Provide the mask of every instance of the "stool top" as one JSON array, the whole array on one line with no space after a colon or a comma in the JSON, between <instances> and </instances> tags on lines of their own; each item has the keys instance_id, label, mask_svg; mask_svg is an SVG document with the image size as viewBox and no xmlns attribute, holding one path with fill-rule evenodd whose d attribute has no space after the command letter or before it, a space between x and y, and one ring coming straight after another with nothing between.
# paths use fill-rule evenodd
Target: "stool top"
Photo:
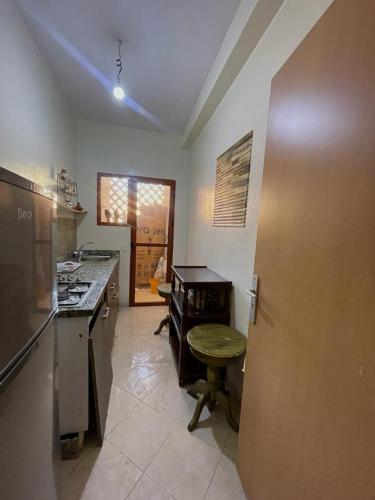
<instances>
[{"instance_id":1,"label":"stool top","mask_svg":"<svg viewBox=\"0 0 375 500\"><path fill-rule=\"evenodd\" d=\"M246 338L238 331L226 325L218 324L208 323L195 326L188 333L187 340L191 348L199 353L214 359L215 358L236 358L243 354L246 348Z\"/></svg>"},{"instance_id":2,"label":"stool top","mask_svg":"<svg viewBox=\"0 0 375 500\"><path fill-rule=\"evenodd\" d=\"M161 297L165 298L169 298L171 294L171 283L160 283L157 287L158 292Z\"/></svg>"}]
</instances>

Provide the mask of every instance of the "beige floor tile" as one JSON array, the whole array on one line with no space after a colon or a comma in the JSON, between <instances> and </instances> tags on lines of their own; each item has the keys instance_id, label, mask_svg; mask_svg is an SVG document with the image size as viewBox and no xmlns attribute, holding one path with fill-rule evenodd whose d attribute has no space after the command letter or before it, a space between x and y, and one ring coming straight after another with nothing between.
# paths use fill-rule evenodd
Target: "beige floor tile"
<instances>
[{"instance_id":1,"label":"beige floor tile","mask_svg":"<svg viewBox=\"0 0 375 500\"><path fill-rule=\"evenodd\" d=\"M180 388L178 384L177 374L176 373L174 367L169 369L172 370L169 381L160 383L144 400L144 402L148 404L161 413L174 420L182 426L186 428L193 414L196 400L187 394L186 389Z\"/></svg>"},{"instance_id":2,"label":"beige floor tile","mask_svg":"<svg viewBox=\"0 0 375 500\"><path fill-rule=\"evenodd\" d=\"M130 351L126 350L120 350L114 349L112 353L112 357L111 359L112 363L113 375L114 381L127 369L131 368L133 361L134 354Z\"/></svg>"},{"instance_id":3,"label":"beige floor tile","mask_svg":"<svg viewBox=\"0 0 375 500\"><path fill-rule=\"evenodd\" d=\"M216 449L200 440L184 429L177 427L170 435L158 452L147 470L147 474L149 475L178 500L202 500L206 493L218 463L220 456L220 452Z\"/></svg>"},{"instance_id":4,"label":"beige floor tile","mask_svg":"<svg viewBox=\"0 0 375 500\"><path fill-rule=\"evenodd\" d=\"M208 491L205 500L247 500L241 484L236 467L231 460L224 455L222 455Z\"/></svg>"},{"instance_id":5,"label":"beige floor tile","mask_svg":"<svg viewBox=\"0 0 375 500\"><path fill-rule=\"evenodd\" d=\"M62 500L123 500L136 484L142 473L135 465L128 460L115 448L105 440L102 447L92 453L76 467L62 483Z\"/></svg>"},{"instance_id":6,"label":"beige floor tile","mask_svg":"<svg viewBox=\"0 0 375 500\"><path fill-rule=\"evenodd\" d=\"M174 500L174 497L173 497L163 489L152 479L145 474L143 475L136 485L127 498L127 500Z\"/></svg>"},{"instance_id":7,"label":"beige floor tile","mask_svg":"<svg viewBox=\"0 0 375 500\"><path fill-rule=\"evenodd\" d=\"M116 386L117 385L112 385L111 393L106 424L106 436L122 421L125 416L139 404L139 400L125 391Z\"/></svg>"},{"instance_id":8,"label":"beige floor tile","mask_svg":"<svg viewBox=\"0 0 375 500\"><path fill-rule=\"evenodd\" d=\"M134 354L138 354L138 356L142 356L147 357L158 347L155 343L155 339L150 337L150 334L144 335L131 335L128 333L118 333L115 338L114 345L114 352L119 351L130 351Z\"/></svg>"},{"instance_id":9,"label":"beige floor tile","mask_svg":"<svg viewBox=\"0 0 375 500\"><path fill-rule=\"evenodd\" d=\"M169 344L164 342L164 337L156 337L156 341L161 346L154 350L152 354L148 356L148 360L149 364L153 366L156 370L158 366L170 366L172 359L172 355L171 350Z\"/></svg>"},{"instance_id":10,"label":"beige floor tile","mask_svg":"<svg viewBox=\"0 0 375 500\"><path fill-rule=\"evenodd\" d=\"M142 400L160 384L162 380L161 375L147 366L140 367L134 367L124 371L119 377L115 379L115 384L120 388L128 392L141 400Z\"/></svg>"},{"instance_id":11,"label":"beige floor tile","mask_svg":"<svg viewBox=\"0 0 375 500\"><path fill-rule=\"evenodd\" d=\"M123 373L126 369L135 368L139 368L143 366L148 366L147 359L150 353L145 343L145 349L136 349L131 346L127 350L114 349L112 353L112 364L114 373L116 373L117 377Z\"/></svg>"},{"instance_id":12,"label":"beige floor tile","mask_svg":"<svg viewBox=\"0 0 375 500\"><path fill-rule=\"evenodd\" d=\"M178 384L177 378L177 374L175 368L171 350L169 343L165 342L164 339L159 337L157 340L157 347L147 358L147 362L150 367L156 371L160 373L165 373L170 374L173 369L174 377Z\"/></svg>"},{"instance_id":13,"label":"beige floor tile","mask_svg":"<svg viewBox=\"0 0 375 500\"><path fill-rule=\"evenodd\" d=\"M114 446L120 450L131 460L143 470L145 470L156 454L174 427L173 422L156 411L144 403L140 403L108 436L107 438Z\"/></svg>"},{"instance_id":14,"label":"beige floor tile","mask_svg":"<svg viewBox=\"0 0 375 500\"><path fill-rule=\"evenodd\" d=\"M97 438L96 433L88 434L86 433L84 444L84 446L77 458L69 460L59 460L59 470L60 480L64 480L66 476L67 476L92 452L97 450L98 445L97 444Z\"/></svg>"},{"instance_id":15,"label":"beige floor tile","mask_svg":"<svg viewBox=\"0 0 375 500\"><path fill-rule=\"evenodd\" d=\"M163 300L159 295L158 293L151 293L151 290L148 288L140 288L135 290L135 303L147 302L162 302Z\"/></svg>"},{"instance_id":16,"label":"beige floor tile","mask_svg":"<svg viewBox=\"0 0 375 500\"><path fill-rule=\"evenodd\" d=\"M205 406L202 412L200 418L197 428L193 431L193 435L203 440L212 446L214 446L221 451L224 451L231 429L227 423L225 413L221 407L217 405L212 413Z\"/></svg>"},{"instance_id":17,"label":"beige floor tile","mask_svg":"<svg viewBox=\"0 0 375 500\"><path fill-rule=\"evenodd\" d=\"M237 455L238 439L238 435L239 434L235 433L231 428L226 442L224 448L224 453L232 462L236 463Z\"/></svg>"}]
</instances>

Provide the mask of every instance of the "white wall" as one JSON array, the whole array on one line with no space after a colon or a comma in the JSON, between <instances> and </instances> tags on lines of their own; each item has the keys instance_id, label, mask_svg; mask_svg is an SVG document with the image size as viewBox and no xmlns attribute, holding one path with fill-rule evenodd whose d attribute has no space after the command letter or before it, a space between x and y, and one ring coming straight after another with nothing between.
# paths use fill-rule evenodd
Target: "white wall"
<instances>
[{"instance_id":1,"label":"white wall","mask_svg":"<svg viewBox=\"0 0 375 500\"><path fill-rule=\"evenodd\" d=\"M239 75L192 148L190 162L191 187L189 201L189 213L187 263L191 265L206 265L234 283L233 325L247 336L249 320L249 296L244 291L249 287L254 263L257 226L266 136L266 131L271 81L273 77L333 0L285 0L284 4ZM213 228L211 223L216 166L216 158L250 130L254 130L246 229Z\"/></svg>"},{"instance_id":2,"label":"white wall","mask_svg":"<svg viewBox=\"0 0 375 500\"><path fill-rule=\"evenodd\" d=\"M74 178L75 167L75 121L71 116L60 93L56 83L15 6L11 0L0 0L0 165L40 184L44 187L55 187L55 172L64 166Z\"/></svg>"},{"instance_id":3,"label":"white wall","mask_svg":"<svg viewBox=\"0 0 375 500\"><path fill-rule=\"evenodd\" d=\"M120 303L128 304L129 280L130 236L130 228L96 226L96 215L97 172L118 173L170 179L176 179L176 210L175 214L174 263L179 264L184 264L186 255L187 195L187 162L188 152L180 150L181 139L177 136L101 124L91 122L79 121L77 129L77 177L79 189L79 198L82 205L88 212L79 225L78 232L78 244L88 239L96 242L90 248L121 250L120 287Z\"/></svg>"}]
</instances>

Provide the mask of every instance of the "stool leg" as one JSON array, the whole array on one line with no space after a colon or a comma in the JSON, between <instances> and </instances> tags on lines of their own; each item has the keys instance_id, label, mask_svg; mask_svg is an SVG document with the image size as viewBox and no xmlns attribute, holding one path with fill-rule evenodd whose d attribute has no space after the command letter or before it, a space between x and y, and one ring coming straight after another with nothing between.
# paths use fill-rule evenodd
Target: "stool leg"
<instances>
[{"instance_id":1,"label":"stool leg","mask_svg":"<svg viewBox=\"0 0 375 500\"><path fill-rule=\"evenodd\" d=\"M169 324L170 318L169 313L160 323L159 327L158 328L154 333L154 335L159 335L164 327L165 326Z\"/></svg>"},{"instance_id":2,"label":"stool leg","mask_svg":"<svg viewBox=\"0 0 375 500\"><path fill-rule=\"evenodd\" d=\"M210 387L210 395L209 400L207 404L209 411L212 412L216 405L216 399L215 394L220 388L222 384L221 379L221 368L217 367L209 366L208 364L207 371L207 375L208 383Z\"/></svg>"},{"instance_id":3,"label":"stool leg","mask_svg":"<svg viewBox=\"0 0 375 500\"><path fill-rule=\"evenodd\" d=\"M187 392L189 395L195 398L197 398L197 394L200 393L205 393L207 389L207 383L205 380L201 379L200 379L196 381L193 386L188 389Z\"/></svg>"},{"instance_id":4,"label":"stool leg","mask_svg":"<svg viewBox=\"0 0 375 500\"><path fill-rule=\"evenodd\" d=\"M229 399L228 395L224 394L221 390L217 390L215 394L215 397L218 402L222 405L226 413L226 416L228 423L233 430L238 433L239 431L239 426L235 420L233 416Z\"/></svg>"},{"instance_id":5,"label":"stool leg","mask_svg":"<svg viewBox=\"0 0 375 500\"><path fill-rule=\"evenodd\" d=\"M210 396L210 391L208 390L204 393L200 394L196 406L193 416L189 424L188 425L188 430L191 432L195 429L198 423L199 419L200 416L204 406L207 402Z\"/></svg>"}]
</instances>

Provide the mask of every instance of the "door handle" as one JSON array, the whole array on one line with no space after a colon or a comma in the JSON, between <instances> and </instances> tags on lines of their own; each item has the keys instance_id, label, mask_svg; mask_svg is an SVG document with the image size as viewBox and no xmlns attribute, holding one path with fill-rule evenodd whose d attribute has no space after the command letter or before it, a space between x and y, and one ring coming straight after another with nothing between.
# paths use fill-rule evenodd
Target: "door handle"
<instances>
[{"instance_id":1,"label":"door handle","mask_svg":"<svg viewBox=\"0 0 375 500\"><path fill-rule=\"evenodd\" d=\"M106 307L105 310L104 315L103 313L102 319L107 319L109 316L110 311L110 307Z\"/></svg>"},{"instance_id":2,"label":"door handle","mask_svg":"<svg viewBox=\"0 0 375 500\"><path fill-rule=\"evenodd\" d=\"M26 363L33 353L38 349L39 345L39 340L36 340L26 351L13 367L7 374L4 379L0 383L0 394L7 387Z\"/></svg>"},{"instance_id":3,"label":"door handle","mask_svg":"<svg viewBox=\"0 0 375 500\"><path fill-rule=\"evenodd\" d=\"M110 288L111 291L115 290L116 286L116 283L112 283L109 288Z\"/></svg>"},{"instance_id":4,"label":"door handle","mask_svg":"<svg viewBox=\"0 0 375 500\"><path fill-rule=\"evenodd\" d=\"M117 291L116 294L115 292L112 296L112 298L117 299L118 295Z\"/></svg>"},{"instance_id":5,"label":"door handle","mask_svg":"<svg viewBox=\"0 0 375 500\"><path fill-rule=\"evenodd\" d=\"M250 310L249 319L254 325L256 321L257 304L258 298L258 283L259 285L258 275L254 274L251 286L246 292L250 297Z\"/></svg>"}]
</instances>

